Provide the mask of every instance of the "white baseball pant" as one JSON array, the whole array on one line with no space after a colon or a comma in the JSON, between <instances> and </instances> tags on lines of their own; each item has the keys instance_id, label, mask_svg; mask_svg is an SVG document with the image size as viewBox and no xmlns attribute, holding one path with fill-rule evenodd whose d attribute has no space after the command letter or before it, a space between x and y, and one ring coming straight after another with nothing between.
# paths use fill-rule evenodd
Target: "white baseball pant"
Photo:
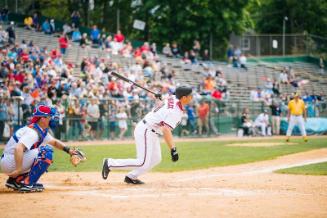
<instances>
[{"instance_id":1,"label":"white baseball pant","mask_svg":"<svg viewBox=\"0 0 327 218\"><path fill-rule=\"evenodd\" d=\"M147 172L155 166L160 163L162 158L161 155L161 151L160 142L158 134L152 131L153 130L141 121L137 124L135 129L134 134L136 145L136 159L116 159L108 158L108 165L111 169L115 168L120 169L134 169L128 173L127 176L133 179L135 179L141 175Z\"/></svg>"},{"instance_id":2,"label":"white baseball pant","mask_svg":"<svg viewBox=\"0 0 327 218\"><path fill-rule=\"evenodd\" d=\"M291 114L290 119L287 131L287 136L291 136L292 132L293 129L295 125L298 125L300 129L302 136L306 136L306 133L304 120L302 116L303 115L295 116L297 115L292 115Z\"/></svg>"},{"instance_id":3,"label":"white baseball pant","mask_svg":"<svg viewBox=\"0 0 327 218\"><path fill-rule=\"evenodd\" d=\"M1 169L3 173L8 174L15 170L16 168L15 158L14 154L4 154L0 161ZM24 173L29 172L31 168L35 158L37 158L39 151L38 149L34 149L24 152L23 159L22 173Z\"/></svg>"},{"instance_id":4,"label":"white baseball pant","mask_svg":"<svg viewBox=\"0 0 327 218\"><path fill-rule=\"evenodd\" d=\"M260 123L255 123L255 126L260 128L261 130L261 132L262 136L266 136L267 124L263 122L258 122Z\"/></svg>"}]
</instances>

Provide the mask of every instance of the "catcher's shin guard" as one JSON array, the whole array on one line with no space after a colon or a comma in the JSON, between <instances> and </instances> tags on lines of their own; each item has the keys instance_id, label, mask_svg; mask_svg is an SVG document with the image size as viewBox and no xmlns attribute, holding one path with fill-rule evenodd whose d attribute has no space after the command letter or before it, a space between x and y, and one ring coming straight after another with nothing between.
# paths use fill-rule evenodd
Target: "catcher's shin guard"
<instances>
[{"instance_id":1,"label":"catcher's shin guard","mask_svg":"<svg viewBox=\"0 0 327 218\"><path fill-rule=\"evenodd\" d=\"M24 179L23 183L26 185L32 185L36 184L36 183L44 172L46 172L48 168L52 162L52 157L53 149L48 145L44 146L41 146L39 149L38 157L35 159L28 176Z\"/></svg>"}]
</instances>

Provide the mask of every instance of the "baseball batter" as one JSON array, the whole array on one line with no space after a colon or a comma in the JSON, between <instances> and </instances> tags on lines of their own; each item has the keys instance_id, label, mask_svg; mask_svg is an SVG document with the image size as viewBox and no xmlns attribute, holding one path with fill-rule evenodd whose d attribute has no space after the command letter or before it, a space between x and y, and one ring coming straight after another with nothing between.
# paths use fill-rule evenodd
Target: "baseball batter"
<instances>
[{"instance_id":1,"label":"baseball batter","mask_svg":"<svg viewBox=\"0 0 327 218\"><path fill-rule=\"evenodd\" d=\"M288 122L287 137L286 141L289 142L292 131L295 125L298 125L299 127L304 140L306 142L308 141L305 128L305 124L307 116L304 102L300 97L298 93L295 93L294 98L294 99L289 102L288 107L288 116L287 114Z\"/></svg>"},{"instance_id":2,"label":"baseball batter","mask_svg":"<svg viewBox=\"0 0 327 218\"><path fill-rule=\"evenodd\" d=\"M33 112L33 117L30 124L17 130L9 140L5 147L0 162L1 171L9 176L9 177L5 184L8 188L22 192L40 192L44 190L43 184L36 183L45 171L46 172L49 166L52 162L52 156L53 150L51 146L53 146L70 154L74 154L74 149L71 149L60 141L51 136L48 131L50 127L55 128L59 117L56 109L43 105L38 105Z\"/></svg>"},{"instance_id":3,"label":"baseball batter","mask_svg":"<svg viewBox=\"0 0 327 218\"><path fill-rule=\"evenodd\" d=\"M129 184L145 184L137 178L145 173L161 162L161 150L159 136L162 134L171 152L172 161L176 162L179 158L173 139L172 131L181 121L184 111L184 106L190 103L192 99L192 89L186 86L182 86L177 88L176 87L175 96L171 96L167 99L158 107L147 114L136 126L134 133L137 155L136 159L111 159L113 158L104 159L102 173L103 179L107 179L109 172L113 169L133 169L126 176L124 181Z\"/></svg>"}]
</instances>

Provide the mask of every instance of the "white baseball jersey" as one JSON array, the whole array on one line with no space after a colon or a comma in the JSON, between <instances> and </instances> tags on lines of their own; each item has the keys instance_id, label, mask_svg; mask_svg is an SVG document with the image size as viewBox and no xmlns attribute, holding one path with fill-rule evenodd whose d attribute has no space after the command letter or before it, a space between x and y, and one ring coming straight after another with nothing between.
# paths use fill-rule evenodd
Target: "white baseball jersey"
<instances>
[{"instance_id":1,"label":"white baseball jersey","mask_svg":"<svg viewBox=\"0 0 327 218\"><path fill-rule=\"evenodd\" d=\"M17 143L13 136L10 139L7 143L3 152L3 155L0 161L0 165L2 172L6 173L10 173L15 170L15 158L14 154L16 146L20 143L24 144L27 150L24 152L23 157L23 165L22 167L23 173L29 171L33 163L35 158L37 157L39 149L37 148L33 148L33 145L39 141L39 137L37 131L29 127L25 126L16 131L15 136L18 142ZM48 132L44 139L42 144L47 142L53 139L53 138Z\"/></svg>"},{"instance_id":2,"label":"white baseball jersey","mask_svg":"<svg viewBox=\"0 0 327 218\"><path fill-rule=\"evenodd\" d=\"M144 119L149 127L151 127L157 131L158 133L162 133L160 129L160 127L164 126L165 125L173 129L177 127L181 121L184 111L182 106L178 99L174 96L170 96L160 105L145 116Z\"/></svg>"},{"instance_id":3,"label":"white baseball jersey","mask_svg":"<svg viewBox=\"0 0 327 218\"><path fill-rule=\"evenodd\" d=\"M27 150L30 150L34 144L38 142L39 138L38 133L33 129L29 127L26 126L17 130L15 134L18 140L18 142L16 142L12 136L6 145L3 153L6 154L14 154L14 151L17 145L17 144L21 143L24 144ZM46 136L44 139L43 143L45 143L48 141L52 140L53 138L48 132Z\"/></svg>"}]
</instances>

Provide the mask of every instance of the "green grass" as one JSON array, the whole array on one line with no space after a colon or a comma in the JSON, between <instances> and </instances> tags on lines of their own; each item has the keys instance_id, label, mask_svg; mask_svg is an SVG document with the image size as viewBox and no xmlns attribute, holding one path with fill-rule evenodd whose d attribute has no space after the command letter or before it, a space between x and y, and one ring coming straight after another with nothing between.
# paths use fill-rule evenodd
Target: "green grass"
<instances>
[{"instance_id":1,"label":"green grass","mask_svg":"<svg viewBox=\"0 0 327 218\"><path fill-rule=\"evenodd\" d=\"M320 148L327 147L327 139L319 139L310 139L309 143L304 143L301 139L292 141L300 144L292 145L283 144L279 146L263 147L237 147L225 146L226 144L235 143L247 143L251 142L250 140L246 141L227 141L223 142L219 141L207 142L183 142L177 143L177 149L181 159L177 162L172 162L170 159L170 152L165 144L162 145L162 162L153 170L160 172L168 172L201 169L212 167L221 166L233 165L258 161L273 159L280 156ZM69 156L65 153L61 151L55 150L54 155L54 163L49 169L49 171L100 171L102 167L102 159L106 157L119 158L135 158L135 145L130 145L86 146L81 148L86 154L88 158L87 162L81 164L76 168L70 165L69 160ZM270 142L284 142L281 140L271 140L256 141L252 141L255 143Z\"/></svg>"},{"instance_id":2,"label":"green grass","mask_svg":"<svg viewBox=\"0 0 327 218\"><path fill-rule=\"evenodd\" d=\"M327 175L327 162L322 162L324 163L313 164L297 167L289 168L276 171L277 173L288 174L292 174L311 175Z\"/></svg>"}]
</instances>

